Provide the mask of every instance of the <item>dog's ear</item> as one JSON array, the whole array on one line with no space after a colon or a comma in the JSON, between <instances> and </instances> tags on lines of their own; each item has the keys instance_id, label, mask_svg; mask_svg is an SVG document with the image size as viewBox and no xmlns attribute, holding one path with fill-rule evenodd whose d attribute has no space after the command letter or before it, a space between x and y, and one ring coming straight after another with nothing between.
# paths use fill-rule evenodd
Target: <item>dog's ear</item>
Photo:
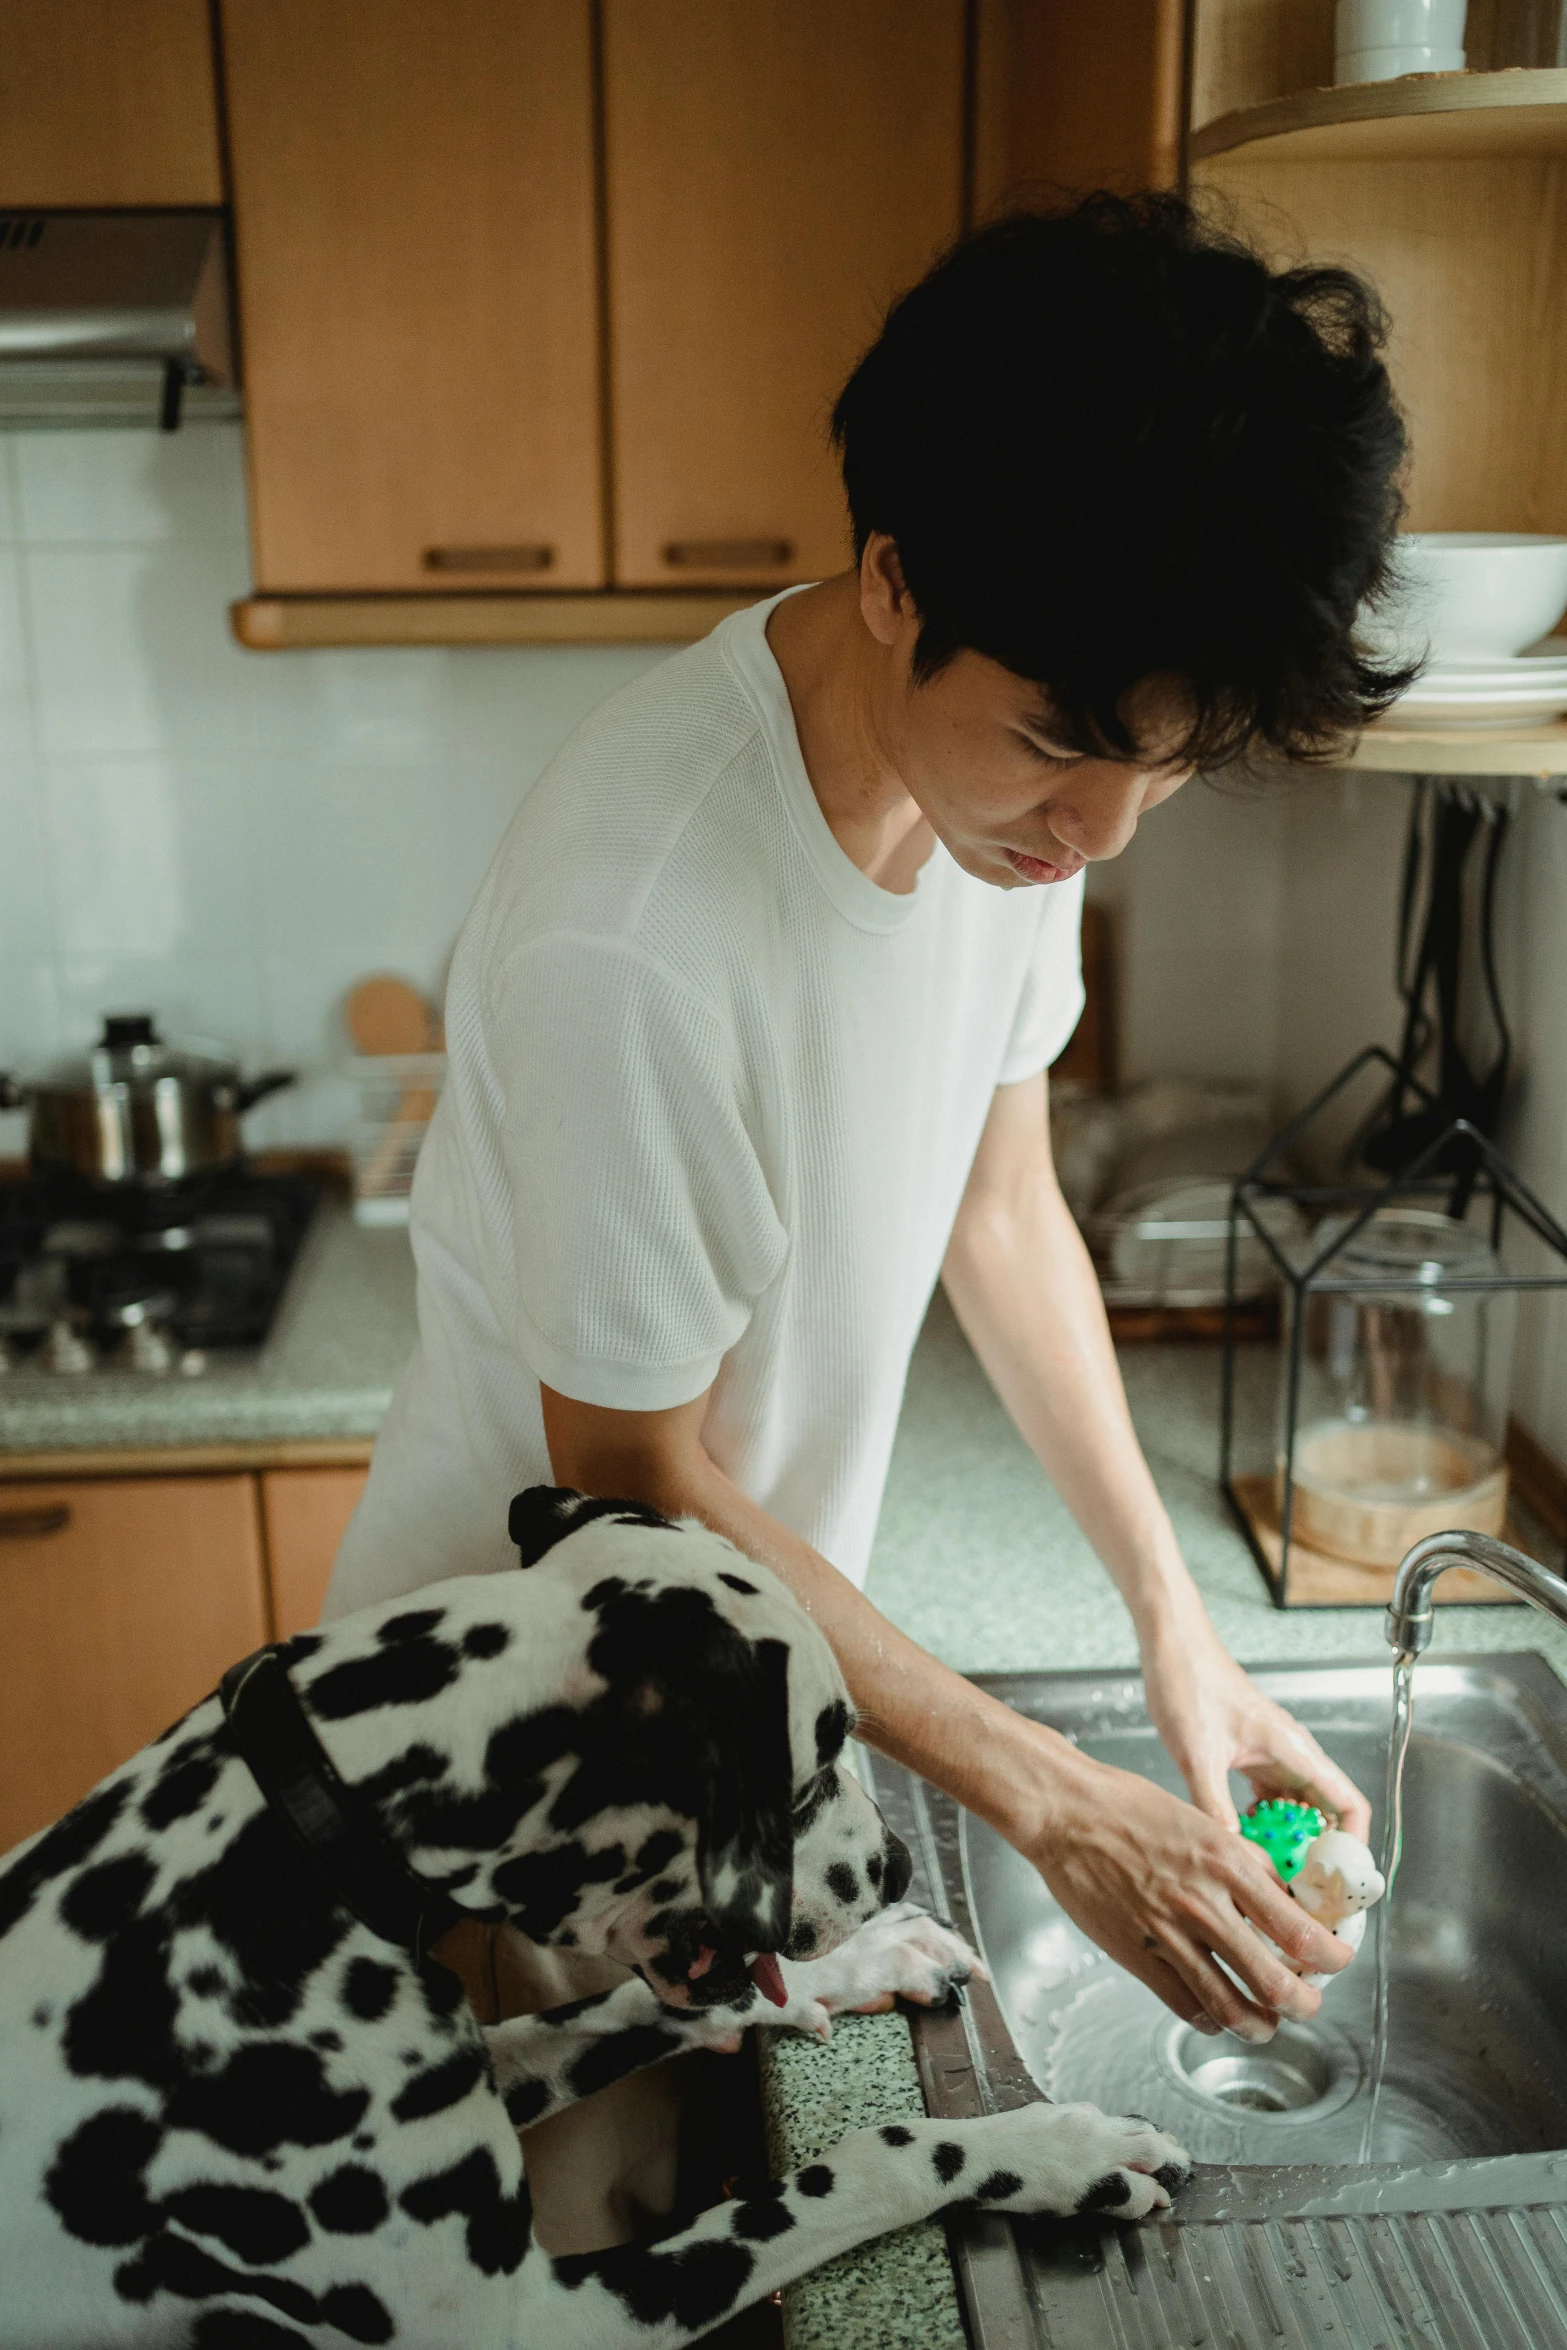
<instances>
[{"instance_id":1,"label":"dog's ear","mask_svg":"<svg viewBox=\"0 0 1567 2350\"><path fill-rule=\"evenodd\" d=\"M709 1670L706 1690L698 1693L710 1736L710 1790L698 1844L698 1868L704 1905L717 1930L750 1950L777 1951L788 1941L791 1925L793 1850L791 1754L788 1721L788 1646L775 1638L751 1643L740 1639Z\"/></svg>"},{"instance_id":2,"label":"dog's ear","mask_svg":"<svg viewBox=\"0 0 1567 2350\"><path fill-rule=\"evenodd\" d=\"M530 1568L561 1540L594 1520L608 1518L617 1523L667 1528L672 1522L645 1504L629 1500L586 1496L573 1489L539 1485L518 1494L510 1505L507 1530L520 1552L521 1567Z\"/></svg>"}]
</instances>

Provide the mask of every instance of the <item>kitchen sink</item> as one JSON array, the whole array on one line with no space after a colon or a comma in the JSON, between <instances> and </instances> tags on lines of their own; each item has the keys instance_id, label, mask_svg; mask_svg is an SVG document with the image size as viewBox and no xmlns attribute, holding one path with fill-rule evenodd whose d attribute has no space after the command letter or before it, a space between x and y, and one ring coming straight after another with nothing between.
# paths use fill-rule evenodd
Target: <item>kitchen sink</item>
<instances>
[{"instance_id":1,"label":"kitchen sink","mask_svg":"<svg viewBox=\"0 0 1567 2350\"><path fill-rule=\"evenodd\" d=\"M1154 2350L1154 2344L1212 2344L1215 2349L1480 2350L1567 2343L1567 1691L1537 1655L1422 1660L1415 1675L1415 1729L1406 1772L1404 1855L1388 1921L1392 2013L1388 2061L1369 2164L1358 2161L1368 2097L1377 1922L1354 1966L1325 1989L1320 2015L1261 2046L1194 2033L1102 1954L1061 1911L1036 1873L990 1829L881 1757L868 1757L877 1799L916 1857L915 1893L971 1934L992 1972L957 2009L915 2021L916 2050L931 2111L970 2115L1044 2096L1148 2114L1188 2146L1200 2168L1169 2218L1135 2229L955 2216L952 2243L978 2350ZM980 1677L986 1689L1103 1760L1184 1791L1148 1720L1135 1674L1063 1673ZM1392 1670L1379 1665L1258 1669L1257 1683L1296 1713L1379 1804L1372 1840L1379 1848Z\"/></svg>"}]
</instances>

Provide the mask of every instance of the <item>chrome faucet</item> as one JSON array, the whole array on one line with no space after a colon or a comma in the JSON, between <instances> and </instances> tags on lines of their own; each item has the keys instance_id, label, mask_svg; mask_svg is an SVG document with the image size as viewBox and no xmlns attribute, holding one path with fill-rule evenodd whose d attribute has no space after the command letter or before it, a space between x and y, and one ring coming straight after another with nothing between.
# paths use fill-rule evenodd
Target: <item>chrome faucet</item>
<instances>
[{"instance_id":1,"label":"chrome faucet","mask_svg":"<svg viewBox=\"0 0 1567 2350\"><path fill-rule=\"evenodd\" d=\"M1428 1536L1409 1551L1398 1568L1392 1600L1385 1617L1385 1635L1390 1646L1401 1655L1417 1655L1428 1646L1432 1633L1431 1588L1438 1577L1451 1566L1465 1565L1493 1578L1559 1622L1567 1626L1567 1580L1506 1543L1476 1531L1456 1530Z\"/></svg>"}]
</instances>

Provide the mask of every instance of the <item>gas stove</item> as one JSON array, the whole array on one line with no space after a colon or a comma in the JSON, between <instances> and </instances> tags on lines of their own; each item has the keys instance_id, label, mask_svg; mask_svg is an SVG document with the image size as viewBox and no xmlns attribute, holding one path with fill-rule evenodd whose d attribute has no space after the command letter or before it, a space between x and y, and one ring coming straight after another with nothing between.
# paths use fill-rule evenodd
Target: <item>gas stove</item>
<instances>
[{"instance_id":1,"label":"gas stove","mask_svg":"<svg viewBox=\"0 0 1567 2350\"><path fill-rule=\"evenodd\" d=\"M70 1378L105 1372L195 1376L265 1338L322 1190L309 1176L264 1174L242 1166L159 1187L109 1187L38 1178L0 1188L0 1368Z\"/></svg>"}]
</instances>

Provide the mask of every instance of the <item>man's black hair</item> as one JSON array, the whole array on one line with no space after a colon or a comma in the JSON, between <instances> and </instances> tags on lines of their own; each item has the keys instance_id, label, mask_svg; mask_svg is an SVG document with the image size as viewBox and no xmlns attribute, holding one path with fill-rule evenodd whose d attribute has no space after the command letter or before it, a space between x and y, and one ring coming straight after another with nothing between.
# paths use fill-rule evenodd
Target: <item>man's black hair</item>
<instances>
[{"instance_id":1,"label":"man's black hair","mask_svg":"<svg viewBox=\"0 0 1567 2350\"><path fill-rule=\"evenodd\" d=\"M1146 752L1127 723L1126 693L1145 679L1173 680L1183 692L1186 736L1160 756L1211 769L1262 745L1292 760L1325 755L1384 708L1414 673L1377 662L1355 639L1357 613L1386 594L1406 437L1380 354L1386 325L1374 293L1347 269L1314 265L1277 271L1174 194L1094 194L1062 212L1003 217L962 241L896 304L839 398L832 423L859 552L873 529L893 538L921 625L914 674L926 679L967 648L1042 686L1063 746L1124 761Z\"/></svg>"}]
</instances>

